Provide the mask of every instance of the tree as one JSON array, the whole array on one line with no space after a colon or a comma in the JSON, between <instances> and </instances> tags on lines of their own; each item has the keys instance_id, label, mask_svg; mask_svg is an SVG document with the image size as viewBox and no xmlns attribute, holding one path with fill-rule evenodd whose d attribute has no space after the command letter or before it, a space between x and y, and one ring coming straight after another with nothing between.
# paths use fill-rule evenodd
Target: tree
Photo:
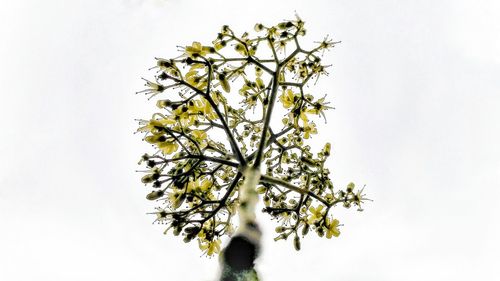
<instances>
[{"instance_id":1,"label":"tree","mask_svg":"<svg viewBox=\"0 0 500 281\"><path fill-rule=\"evenodd\" d=\"M339 221L331 216L330 210L339 204L347 208L353 205L360 209L365 198L362 189L356 189L352 182L344 189L335 189L329 176L330 172L324 163L330 155L331 147L328 142L316 155L305 142L318 132L312 117L324 115L324 111L330 108L324 97L319 98L307 93L310 82L326 74L328 66L322 63L322 54L338 44L327 37L310 50L302 49L298 38L305 35L304 23L299 17L269 27L259 23L255 25L256 36L252 37L246 32L237 37L230 27L224 26L210 46L195 42L188 46L180 48L182 55L172 59L156 58L156 73L154 81L145 79L147 88L140 92L155 97L162 97L155 102L160 111L147 120L140 120L139 132L145 133L144 139L157 150L152 154L144 154L140 162L148 166L141 181L152 188L146 199L162 202L155 210L156 222L167 224L166 233L171 229L174 235L183 235L185 243L197 239L200 248L208 257L220 252L222 235L233 236L222 256L224 267L221 280L237 280L235 273L245 272L257 278L252 266L259 249L260 233L255 217L255 208L260 195L265 206L262 211L278 221L276 240L292 237L295 249L300 250L300 236L308 235L310 228L320 236L328 238L339 236ZM162 99L165 92L177 92L178 99ZM238 213L239 225L236 230L234 219ZM277 126L272 111L282 122Z\"/></svg>"}]
</instances>

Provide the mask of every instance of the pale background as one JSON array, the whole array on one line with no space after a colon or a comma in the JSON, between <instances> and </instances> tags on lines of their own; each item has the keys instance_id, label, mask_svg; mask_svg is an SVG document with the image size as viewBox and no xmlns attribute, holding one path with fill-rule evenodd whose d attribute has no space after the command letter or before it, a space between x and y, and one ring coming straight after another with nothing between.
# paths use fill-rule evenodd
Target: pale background
<instances>
[{"instance_id":1,"label":"pale background","mask_svg":"<svg viewBox=\"0 0 500 281\"><path fill-rule=\"evenodd\" d=\"M332 142L334 153L329 163L337 187L352 181L367 186L366 191L374 201L361 213L351 210L333 212L343 224L341 237L331 240L309 237L302 242L302 252L295 252L290 242L272 242L273 223L265 219L265 248L258 266L264 280L422 281L443 280L494 280L499 277L500 243L499 213L500 181L500 7L499 1L239 1L135 0L39 1L1 0L0 12L0 280L10 281L105 280L214 280L217 270L217 259L202 258L196 243L184 244L179 237L163 236L163 227L150 225L154 218L146 215L155 206L143 198L148 191L139 181L136 163L147 147L134 132L136 125L133 118L147 118L155 106L133 92L142 89L141 76L150 77L154 56L176 57L176 45L186 45L195 40L207 43L214 39L221 25L228 24L240 33L251 29L256 21L271 24L293 17L296 10L306 22L309 32L304 41L320 41L326 34L343 42L325 57L334 65L330 76L323 79L318 95L327 94L337 109L328 113L328 124L318 123L324 134L315 137L316 143Z\"/></svg>"}]
</instances>

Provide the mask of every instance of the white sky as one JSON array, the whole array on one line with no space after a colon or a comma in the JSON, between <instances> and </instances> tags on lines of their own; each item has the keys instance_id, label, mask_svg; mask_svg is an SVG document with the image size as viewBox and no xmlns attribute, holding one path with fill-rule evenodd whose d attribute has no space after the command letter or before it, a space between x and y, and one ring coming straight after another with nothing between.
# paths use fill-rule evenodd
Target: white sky
<instances>
[{"instance_id":1,"label":"white sky","mask_svg":"<svg viewBox=\"0 0 500 281\"><path fill-rule=\"evenodd\" d=\"M336 109L328 114L328 124L319 126L324 132L315 138L317 143L332 142L335 151L330 163L336 185L341 187L350 181L367 185L366 191L375 201L366 205L365 212L336 210L335 214L343 224L341 237L333 240L317 239L310 235L302 242L302 252L295 252L290 242L272 242L274 224L265 218L265 248L258 266L264 280L312 280L375 281L492 280L500 274L500 228L498 224L500 184L500 8L498 1L259 1L116 0L102 1L15 1L1 0L0 10L0 280L86 280L213 280L217 271L217 260L201 257L196 243L184 244L179 237L163 236L161 227L151 225L152 217L144 215L155 206L143 198L147 192L139 181L141 175L134 172L138 158L148 148L133 132L137 126L133 119L147 117L155 107L142 96L132 94L142 88L141 76L151 77L147 68L153 65L155 56L176 57L176 45L188 45L194 40L209 43L222 25L227 23L239 32L252 29L255 22L271 24L293 17L296 10L305 21L309 32L304 41L319 41L327 34L343 42L325 57L334 65L329 77L323 78L316 95L328 94Z\"/></svg>"}]
</instances>

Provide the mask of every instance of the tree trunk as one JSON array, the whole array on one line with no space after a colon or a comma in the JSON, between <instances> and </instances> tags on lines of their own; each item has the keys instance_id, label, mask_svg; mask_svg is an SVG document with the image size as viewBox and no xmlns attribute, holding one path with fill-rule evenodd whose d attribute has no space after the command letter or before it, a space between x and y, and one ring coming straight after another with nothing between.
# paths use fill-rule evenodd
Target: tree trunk
<instances>
[{"instance_id":1,"label":"tree trunk","mask_svg":"<svg viewBox=\"0 0 500 281\"><path fill-rule=\"evenodd\" d=\"M221 262L222 268L220 281L259 281L258 274L254 268L255 260L259 254L260 246L261 232L256 221L256 214L255 210L258 200L258 196L256 189L258 183L261 175L259 169L252 167L247 167L244 172L244 180L242 185L239 190L239 199L240 203L238 211L240 222L238 229L228 244L223 250L221 256Z\"/></svg>"}]
</instances>

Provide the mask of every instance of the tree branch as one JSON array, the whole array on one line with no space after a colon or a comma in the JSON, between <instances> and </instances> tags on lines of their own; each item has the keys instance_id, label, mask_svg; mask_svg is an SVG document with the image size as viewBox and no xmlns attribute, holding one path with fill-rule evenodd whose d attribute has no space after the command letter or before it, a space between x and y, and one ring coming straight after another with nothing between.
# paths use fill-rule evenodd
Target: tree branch
<instances>
[{"instance_id":1,"label":"tree branch","mask_svg":"<svg viewBox=\"0 0 500 281\"><path fill-rule=\"evenodd\" d=\"M329 207L334 204L331 204L327 202L327 201L309 190L298 187L286 181L266 175L262 175L260 179L261 182L266 183L278 185L286 188L293 191L297 192L301 194L308 195L316 199L328 207Z\"/></svg>"}]
</instances>

